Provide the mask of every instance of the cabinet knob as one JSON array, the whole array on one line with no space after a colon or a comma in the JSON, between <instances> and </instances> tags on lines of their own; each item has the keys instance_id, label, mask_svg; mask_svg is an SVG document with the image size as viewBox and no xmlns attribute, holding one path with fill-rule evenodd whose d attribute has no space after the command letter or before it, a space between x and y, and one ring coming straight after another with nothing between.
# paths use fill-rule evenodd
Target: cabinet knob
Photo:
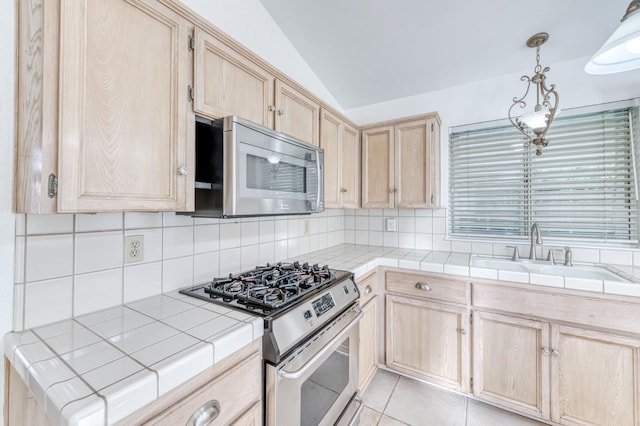
<instances>
[{"instance_id":1,"label":"cabinet knob","mask_svg":"<svg viewBox=\"0 0 640 426\"><path fill-rule=\"evenodd\" d=\"M420 290L427 291L431 291L431 288L429 284L425 282L418 282L415 284L415 288Z\"/></svg>"},{"instance_id":2,"label":"cabinet knob","mask_svg":"<svg viewBox=\"0 0 640 426\"><path fill-rule=\"evenodd\" d=\"M390 194L394 193L394 189L392 188L390 188L389 191Z\"/></svg>"},{"instance_id":3,"label":"cabinet knob","mask_svg":"<svg viewBox=\"0 0 640 426\"><path fill-rule=\"evenodd\" d=\"M557 349L553 348L551 352L554 357L558 357L560 354L560 353Z\"/></svg>"},{"instance_id":4,"label":"cabinet knob","mask_svg":"<svg viewBox=\"0 0 640 426\"><path fill-rule=\"evenodd\" d=\"M394 188L393 191L394 193L398 193L398 189L396 188Z\"/></svg>"},{"instance_id":5,"label":"cabinet knob","mask_svg":"<svg viewBox=\"0 0 640 426\"><path fill-rule=\"evenodd\" d=\"M343 188L341 188L340 191L342 193L346 193L347 191L347 189Z\"/></svg>"},{"instance_id":6,"label":"cabinet knob","mask_svg":"<svg viewBox=\"0 0 640 426\"><path fill-rule=\"evenodd\" d=\"M364 294L365 296L370 294L372 291L372 289L370 285L368 285L365 287Z\"/></svg>"},{"instance_id":7,"label":"cabinet knob","mask_svg":"<svg viewBox=\"0 0 640 426\"><path fill-rule=\"evenodd\" d=\"M268 111L271 112L275 111L275 106L273 105L269 105L268 107Z\"/></svg>"},{"instance_id":8,"label":"cabinet knob","mask_svg":"<svg viewBox=\"0 0 640 426\"><path fill-rule=\"evenodd\" d=\"M281 116L282 115L284 114L284 110L282 109L278 109L276 112L276 114Z\"/></svg>"},{"instance_id":9,"label":"cabinet knob","mask_svg":"<svg viewBox=\"0 0 640 426\"><path fill-rule=\"evenodd\" d=\"M188 168L184 166L182 166L178 168L178 174L184 176L188 174Z\"/></svg>"},{"instance_id":10,"label":"cabinet knob","mask_svg":"<svg viewBox=\"0 0 640 426\"><path fill-rule=\"evenodd\" d=\"M457 328L456 330L463 335L466 335L467 333L466 329L461 328Z\"/></svg>"},{"instance_id":11,"label":"cabinet knob","mask_svg":"<svg viewBox=\"0 0 640 426\"><path fill-rule=\"evenodd\" d=\"M219 416L220 412L220 403L216 400L212 400L207 402L197 409L191 416L186 423L186 426L204 426L208 425Z\"/></svg>"},{"instance_id":12,"label":"cabinet knob","mask_svg":"<svg viewBox=\"0 0 640 426\"><path fill-rule=\"evenodd\" d=\"M550 353L549 349L546 347L542 347L542 349L541 350L543 355L548 356Z\"/></svg>"}]
</instances>

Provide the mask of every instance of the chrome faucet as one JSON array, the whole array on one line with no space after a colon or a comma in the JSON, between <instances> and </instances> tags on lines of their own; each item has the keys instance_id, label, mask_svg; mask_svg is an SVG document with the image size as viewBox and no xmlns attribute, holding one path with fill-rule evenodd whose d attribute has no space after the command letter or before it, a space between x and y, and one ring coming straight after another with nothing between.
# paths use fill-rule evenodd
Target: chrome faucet
<instances>
[{"instance_id":1,"label":"chrome faucet","mask_svg":"<svg viewBox=\"0 0 640 426\"><path fill-rule=\"evenodd\" d=\"M537 222L532 224L530 232L530 252L529 259L533 260L537 260L537 254L535 250L535 245L542 245L543 243L540 231L540 228ZM535 237L535 242L534 240Z\"/></svg>"}]
</instances>

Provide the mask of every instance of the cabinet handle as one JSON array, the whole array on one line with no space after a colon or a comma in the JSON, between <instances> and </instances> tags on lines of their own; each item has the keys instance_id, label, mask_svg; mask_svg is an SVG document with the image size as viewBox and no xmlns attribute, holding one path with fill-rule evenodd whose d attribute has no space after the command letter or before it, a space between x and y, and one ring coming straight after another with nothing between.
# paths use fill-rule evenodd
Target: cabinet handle
<instances>
[{"instance_id":1,"label":"cabinet handle","mask_svg":"<svg viewBox=\"0 0 640 426\"><path fill-rule=\"evenodd\" d=\"M273 105L269 105L268 107L268 111L271 112L275 111L275 106Z\"/></svg>"},{"instance_id":2,"label":"cabinet handle","mask_svg":"<svg viewBox=\"0 0 640 426\"><path fill-rule=\"evenodd\" d=\"M463 335L466 335L467 333L466 329L461 328L457 328L456 330Z\"/></svg>"},{"instance_id":3,"label":"cabinet handle","mask_svg":"<svg viewBox=\"0 0 640 426\"><path fill-rule=\"evenodd\" d=\"M553 348L551 352L554 357L558 357L560 354L560 353L557 349Z\"/></svg>"},{"instance_id":4,"label":"cabinet handle","mask_svg":"<svg viewBox=\"0 0 640 426\"><path fill-rule=\"evenodd\" d=\"M548 356L550 353L549 349L546 347L542 347L542 354L546 356Z\"/></svg>"},{"instance_id":5,"label":"cabinet handle","mask_svg":"<svg viewBox=\"0 0 640 426\"><path fill-rule=\"evenodd\" d=\"M365 287L364 294L365 296L370 294L372 291L372 289L370 285L368 285Z\"/></svg>"},{"instance_id":6,"label":"cabinet handle","mask_svg":"<svg viewBox=\"0 0 640 426\"><path fill-rule=\"evenodd\" d=\"M389 191L390 194L394 193L394 189L392 188L390 188Z\"/></svg>"},{"instance_id":7,"label":"cabinet handle","mask_svg":"<svg viewBox=\"0 0 640 426\"><path fill-rule=\"evenodd\" d=\"M398 193L398 189L396 188L394 188L393 191L394 193Z\"/></svg>"},{"instance_id":8,"label":"cabinet handle","mask_svg":"<svg viewBox=\"0 0 640 426\"><path fill-rule=\"evenodd\" d=\"M207 402L197 409L191 416L186 423L186 426L204 426L208 425L219 416L220 412L220 403L216 400L212 400Z\"/></svg>"},{"instance_id":9,"label":"cabinet handle","mask_svg":"<svg viewBox=\"0 0 640 426\"><path fill-rule=\"evenodd\" d=\"M420 290L427 291L431 291L431 288L429 284L424 282L418 282L415 284L415 288Z\"/></svg>"},{"instance_id":10,"label":"cabinet handle","mask_svg":"<svg viewBox=\"0 0 640 426\"><path fill-rule=\"evenodd\" d=\"M346 193L347 191L347 189L343 188L341 188L340 191L342 193Z\"/></svg>"},{"instance_id":11,"label":"cabinet handle","mask_svg":"<svg viewBox=\"0 0 640 426\"><path fill-rule=\"evenodd\" d=\"M182 166L178 168L178 174L184 176L188 174L188 168L184 166Z\"/></svg>"},{"instance_id":12,"label":"cabinet handle","mask_svg":"<svg viewBox=\"0 0 640 426\"><path fill-rule=\"evenodd\" d=\"M282 109L278 109L276 112L276 114L280 116L284 114L284 110Z\"/></svg>"}]
</instances>

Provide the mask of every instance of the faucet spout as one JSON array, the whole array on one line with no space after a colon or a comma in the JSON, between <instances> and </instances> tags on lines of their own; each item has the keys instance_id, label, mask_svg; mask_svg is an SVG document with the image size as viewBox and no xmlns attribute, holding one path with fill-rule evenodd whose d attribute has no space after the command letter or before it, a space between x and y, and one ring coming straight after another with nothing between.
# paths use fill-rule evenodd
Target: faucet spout
<instances>
[{"instance_id":1,"label":"faucet spout","mask_svg":"<svg viewBox=\"0 0 640 426\"><path fill-rule=\"evenodd\" d=\"M535 248L538 245L542 245L543 243L540 231L540 228L537 222L532 224L530 231L530 252L529 259L533 260L537 260L537 254Z\"/></svg>"}]
</instances>

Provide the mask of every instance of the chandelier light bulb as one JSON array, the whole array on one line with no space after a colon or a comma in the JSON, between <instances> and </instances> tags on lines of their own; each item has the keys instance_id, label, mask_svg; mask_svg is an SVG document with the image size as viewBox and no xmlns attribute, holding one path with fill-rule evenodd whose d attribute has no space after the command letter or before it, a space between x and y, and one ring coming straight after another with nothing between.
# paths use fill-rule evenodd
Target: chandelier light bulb
<instances>
[{"instance_id":1,"label":"chandelier light bulb","mask_svg":"<svg viewBox=\"0 0 640 426\"><path fill-rule=\"evenodd\" d=\"M640 54L640 36L626 42L625 46L628 52L635 54Z\"/></svg>"}]
</instances>

